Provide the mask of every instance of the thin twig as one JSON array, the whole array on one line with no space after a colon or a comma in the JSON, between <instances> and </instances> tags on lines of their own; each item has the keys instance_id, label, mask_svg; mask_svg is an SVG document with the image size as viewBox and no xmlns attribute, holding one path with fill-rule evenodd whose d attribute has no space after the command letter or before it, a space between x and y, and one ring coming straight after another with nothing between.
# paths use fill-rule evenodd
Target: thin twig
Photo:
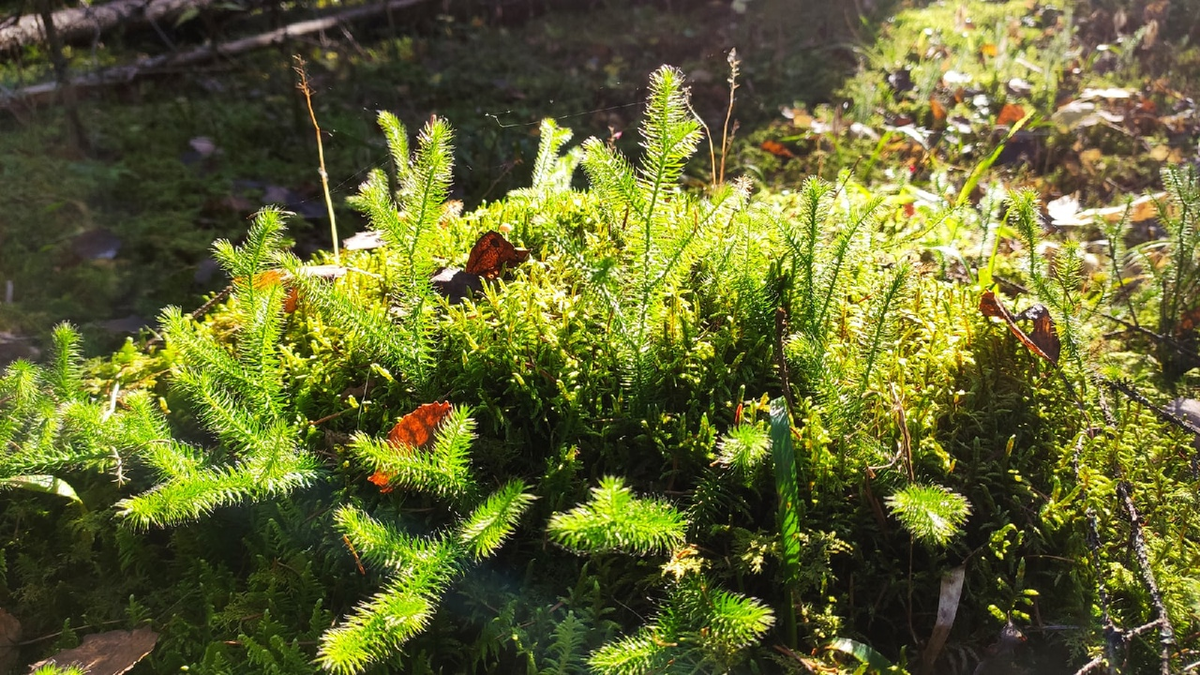
<instances>
[{"instance_id":1,"label":"thin twig","mask_svg":"<svg viewBox=\"0 0 1200 675\"><path fill-rule=\"evenodd\" d=\"M796 407L790 383L788 368L784 351L784 338L787 332L787 310L780 306L776 311L775 324L775 352L776 364L783 391L783 395L788 405L790 415L794 416Z\"/></svg>"},{"instance_id":2,"label":"thin twig","mask_svg":"<svg viewBox=\"0 0 1200 675\"><path fill-rule=\"evenodd\" d=\"M737 80L740 62L737 56L736 49L731 49L727 56L727 61L730 67L730 76L728 80L730 87L727 111L723 126L722 144L720 170L718 176L718 184L724 184L724 180L727 152L732 140L729 128L735 101L735 92L738 87ZM736 123L733 131L736 133Z\"/></svg>"},{"instance_id":3,"label":"thin twig","mask_svg":"<svg viewBox=\"0 0 1200 675\"><path fill-rule=\"evenodd\" d=\"M1107 662L1104 656L1097 656L1075 672L1074 675L1084 675L1103 666Z\"/></svg>"},{"instance_id":4,"label":"thin twig","mask_svg":"<svg viewBox=\"0 0 1200 675\"><path fill-rule=\"evenodd\" d=\"M63 630L16 643L12 646L25 646L52 639L62 635L67 631ZM83 628L88 628L124 623L127 619L115 619L92 624L78 628L71 629L77 631Z\"/></svg>"},{"instance_id":5,"label":"thin twig","mask_svg":"<svg viewBox=\"0 0 1200 675\"><path fill-rule=\"evenodd\" d=\"M215 305L229 297L233 289L232 283L231 283L198 308L190 313L189 316L192 320L198 320L207 314ZM147 341L146 345L147 347L155 345L163 341L163 336L157 332L154 337Z\"/></svg>"},{"instance_id":6,"label":"thin twig","mask_svg":"<svg viewBox=\"0 0 1200 675\"><path fill-rule=\"evenodd\" d=\"M338 412L327 415L316 420L309 421L309 425L314 427L342 416L357 409L358 408L347 408ZM359 408L362 408L360 404Z\"/></svg>"},{"instance_id":7,"label":"thin twig","mask_svg":"<svg viewBox=\"0 0 1200 675\"><path fill-rule=\"evenodd\" d=\"M1160 670L1162 675L1171 675L1171 648L1175 644L1174 631L1152 569L1143 532L1143 522L1132 500L1130 483L1123 480L1117 483L1116 491L1124 506L1131 523L1131 534L1133 549L1142 573L1143 580L1149 592L1157 614L1161 649L1161 661Z\"/></svg>"},{"instance_id":8,"label":"thin twig","mask_svg":"<svg viewBox=\"0 0 1200 675\"><path fill-rule=\"evenodd\" d=\"M1188 419L1174 415L1166 410L1156 405L1140 393L1128 382L1101 377L1100 382L1112 389L1125 395L1129 398L1152 411L1160 420L1200 437L1200 427ZM1192 455L1191 470L1194 478L1200 478L1200 449Z\"/></svg>"},{"instance_id":9,"label":"thin twig","mask_svg":"<svg viewBox=\"0 0 1200 675\"><path fill-rule=\"evenodd\" d=\"M906 472L910 481L915 481L912 454L912 438L907 426L907 421L902 398L894 383L889 383L889 391L892 396L897 419L897 425L901 434L899 452L903 459Z\"/></svg>"},{"instance_id":10,"label":"thin twig","mask_svg":"<svg viewBox=\"0 0 1200 675\"><path fill-rule=\"evenodd\" d=\"M315 132L318 150L319 166L318 171L321 181L329 220L333 251L335 264L340 265L340 251L334 211L330 191L324 156L322 136L312 103L312 92L308 79L303 58L299 55L293 55L294 69L299 77L298 89L303 93Z\"/></svg>"},{"instance_id":11,"label":"thin twig","mask_svg":"<svg viewBox=\"0 0 1200 675\"><path fill-rule=\"evenodd\" d=\"M1089 550L1092 567L1097 572L1097 596L1101 614L1101 622L1104 633L1107 638L1105 646L1106 660L1111 663L1116 661L1116 646L1114 638L1119 632L1112 620L1110 610L1110 598L1103 581L1099 576L1103 566L1102 547L1097 514L1088 502L1085 484L1080 475L1080 467L1082 463L1082 450L1087 436L1081 433L1076 441L1072 458L1072 468L1075 481L1083 493L1087 530L1084 537Z\"/></svg>"},{"instance_id":12,"label":"thin twig","mask_svg":"<svg viewBox=\"0 0 1200 675\"><path fill-rule=\"evenodd\" d=\"M1184 345L1174 338L1169 336L1156 333L1144 327L1109 314L1101 312L1100 315L1109 320L1122 325L1129 331L1137 333L1149 338L1158 343L1166 344L1182 355L1190 357L1200 362L1200 353Z\"/></svg>"},{"instance_id":13,"label":"thin twig","mask_svg":"<svg viewBox=\"0 0 1200 675\"><path fill-rule=\"evenodd\" d=\"M687 105L693 116L699 123L704 130L705 137L710 150L711 186L714 190L718 185L717 176L717 169L715 149L712 133L704 119L698 114L692 106L691 100L689 98Z\"/></svg>"}]
</instances>

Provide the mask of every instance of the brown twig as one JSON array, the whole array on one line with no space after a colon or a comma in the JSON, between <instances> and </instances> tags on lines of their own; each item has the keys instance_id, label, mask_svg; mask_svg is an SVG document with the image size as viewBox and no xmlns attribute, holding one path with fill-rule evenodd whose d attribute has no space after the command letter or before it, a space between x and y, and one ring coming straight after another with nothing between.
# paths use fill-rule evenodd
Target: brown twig
<instances>
[{"instance_id":1,"label":"brown twig","mask_svg":"<svg viewBox=\"0 0 1200 675\"><path fill-rule=\"evenodd\" d=\"M165 72L280 44L300 36L330 29L346 22L366 19L390 10L414 6L428 0L389 0L384 4L351 8L326 17L294 23L265 33L219 44L206 45L182 52L165 54L139 59L132 63L113 67L71 79L69 85L77 89L106 86L127 83L139 77ZM0 94L0 109L6 109L18 104L36 102L55 95L62 87L58 81L50 81Z\"/></svg>"},{"instance_id":2,"label":"brown twig","mask_svg":"<svg viewBox=\"0 0 1200 675\"><path fill-rule=\"evenodd\" d=\"M1134 554L1138 561L1142 576L1158 616L1159 640L1161 646L1160 667L1161 675L1171 675L1171 648L1175 644L1174 631L1153 571L1151 567L1143 531L1143 522L1132 500L1130 483L1123 480L1118 482L1116 488L1117 494L1125 508L1131 524L1131 536Z\"/></svg>"},{"instance_id":3,"label":"brown twig","mask_svg":"<svg viewBox=\"0 0 1200 675\"><path fill-rule=\"evenodd\" d=\"M335 265L340 265L340 251L334 211L330 191L324 156L322 136L312 103L312 92L308 79L303 58L299 55L293 55L294 69L299 78L298 88L304 95L310 117L315 131L319 162L318 173L320 177L329 220Z\"/></svg>"},{"instance_id":4,"label":"brown twig","mask_svg":"<svg viewBox=\"0 0 1200 675\"><path fill-rule=\"evenodd\" d=\"M1087 503L1085 483L1081 480L1080 471L1082 450L1087 436L1080 433L1074 448L1072 460L1072 469L1076 483L1084 492L1085 516L1087 527L1085 538L1089 551L1092 566L1098 576L1102 568L1102 549L1098 519L1095 510ZM1104 632L1107 638L1105 647L1107 662L1115 662L1115 649L1114 638L1119 632L1112 620L1110 612L1110 598L1102 580L1098 578L1096 583L1098 602L1101 612L1101 621Z\"/></svg>"},{"instance_id":5,"label":"brown twig","mask_svg":"<svg viewBox=\"0 0 1200 675\"><path fill-rule=\"evenodd\" d=\"M1128 382L1101 377L1100 382L1111 389L1124 395L1151 411L1162 421L1200 437L1200 427L1184 417L1179 417L1156 405L1140 393ZM1200 478L1200 449L1192 455L1191 467L1193 478Z\"/></svg>"},{"instance_id":6,"label":"brown twig","mask_svg":"<svg viewBox=\"0 0 1200 675\"><path fill-rule=\"evenodd\" d=\"M1114 630L1115 638L1120 640L1124 643L1128 643L1131 639L1144 632L1158 626L1160 622L1159 619L1126 631ZM1090 661L1079 668L1073 675L1084 675L1098 669L1107 664L1110 665L1115 662L1111 654L1107 656L1102 655L1094 658Z\"/></svg>"},{"instance_id":7,"label":"brown twig","mask_svg":"<svg viewBox=\"0 0 1200 675\"><path fill-rule=\"evenodd\" d=\"M327 415L318 419L309 422L309 426L318 426L328 421L330 421L357 409L355 408L348 408L341 411Z\"/></svg>"},{"instance_id":8,"label":"brown twig","mask_svg":"<svg viewBox=\"0 0 1200 675\"><path fill-rule=\"evenodd\" d=\"M776 365L783 391L783 395L788 405L790 415L794 417L796 406L793 393L790 384L790 379L784 351L784 338L787 332L787 310L783 307L777 307L775 321L775 355Z\"/></svg>"},{"instance_id":9,"label":"brown twig","mask_svg":"<svg viewBox=\"0 0 1200 675\"><path fill-rule=\"evenodd\" d=\"M735 92L738 87L737 80L740 62L737 56L736 49L731 49L727 56L727 61L730 67L729 87L729 100L723 128L720 169L718 176L718 184L724 184L724 179L727 153L732 140L732 135L729 128L735 101ZM734 134L737 128L736 122L734 128Z\"/></svg>"},{"instance_id":10,"label":"brown twig","mask_svg":"<svg viewBox=\"0 0 1200 675\"><path fill-rule=\"evenodd\" d=\"M361 575L365 575L366 571L354 546L347 535L343 534L343 541L348 548L354 558L357 569Z\"/></svg>"},{"instance_id":11,"label":"brown twig","mask_svg":"<svg viewBox=\"0 0 1200 675\"><path fill-rule=\"evenodd\" d=\"M1190 357L1196 361L1200 361L1200 354L1194 350L1187 347L1172 337L1156 333L1148 329L1115 316L1104 313L1100 313L1101 317L1120 324L1126 328L1126 332L1133 332L1145 336L1158 343L1165 344L1175 350L1182 355Z\"/></svg>"},{"instance_id":12,"label":"brown twig","mask_svg":"<svg viewBox=\"0 0 1200 675\"><path fill-rule=\"evenodd\" d=\"M198 308L189 314L189 317L194 320L198 320L205 315L217 304L228 298L233 288L231 283ZM155 345L163 341L161 334L154 334L156 335L145 343L147 347Z\"/></svg>"}]
</instances>

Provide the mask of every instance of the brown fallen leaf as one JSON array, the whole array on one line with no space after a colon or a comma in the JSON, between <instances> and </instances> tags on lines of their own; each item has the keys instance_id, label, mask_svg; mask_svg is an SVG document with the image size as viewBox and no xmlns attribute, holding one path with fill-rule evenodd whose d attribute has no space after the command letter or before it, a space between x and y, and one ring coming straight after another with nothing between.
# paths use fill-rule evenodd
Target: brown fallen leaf
<instances>
[{"instance_id":1,"label":"brown fallen leaf","mask_svg":"<svg viewBox=\"0 0 1200 675\"><path fill-rule=\"evenodd\" d=\"M482 281L498 279L508 267L525 262L529 256L529 250L515 247L497 231L488 231L481 236L473 246L464 270L453 268L440 268L431 279L431 284L437 292L448 298L451 304L456 304L469 296L482 290Z\"/></svg>"},{"instance_id":2,"label":"brown fallen leaf","mask_svg":"<svg viewBox=\"0 0 1200 675\"><path fill-rule=\"evenodd\" d=\"M1018 122L1025 117L1026 113L1024 109L1019 105L1011 103L1006 103L1001 109L997 117L995 124L998 126L1010 126Z\"/></svg>"},{"instance_id":3,"label":"brown fallen leaf","mask_svg":"<svg viewBox=\"0 0 1200 675\"><path fill-rule=\"evenodd\" d=\"M31 672L51 663L63 666L75 664L82 668L88 675L121 675L127 672L152 651L157 641L158 634L148 628L143 627L132 631L119 630L84 636L81 646L71 649L65 650L31 666Z\"/></svg>"},{"instance_id":4,"label":"brown fallen leaf","mask_svg":"<svg viewBox=\"0 0 1200 675\"><path fill-rule=\"evenodd\" d=\"M774 140L766 140L760 144L760 148L769 153L777 157L784 158L793 158L796 156L783 144Z\"/></svg>"},{"instance_id":5,"label":"brown fallen leaf","mask_svg":"<svg viewBox=\"0 0 1200 675\"><path fill-rule=\"evenodd\" d=\"M946 107L935 97L930 96L929 102L931 111L935 124L941 123L945 121L948 113Z\"/></svg>"},{"instance_id":6,"label":"brown fallen leaf","mask_svg":"<svg viewBox=\"0 0 1200 675\"><path fill-rule=\"evenodd\" d=\"M993 291L988 290L981 296L979 307L984 316L1002 319L1012 334L1034 354L1056 365L1061 351L1061 346L1054 323L1047 309L1039 304L1035 304L1016 317L997 299ZM1033 334L1028 334L1017 325L1017 319L1031 319L1035 322Z\"/></svg>"},{"instance_id":7,"label":"brown fallen leaf","mask_svg":"<svg viewBox=\"0 0 1200 675\"><path fill-rule=\"evenodd\" d=\"M1061 343L1057 333L1055 324L1047 308L1040 304L1034 304L1014 317L1018 320L1028 319L1033 321L1034 329L1028 336L1031 340L1052 363L1057 363L1061 352Z\"/></svg>"}]
</instances>

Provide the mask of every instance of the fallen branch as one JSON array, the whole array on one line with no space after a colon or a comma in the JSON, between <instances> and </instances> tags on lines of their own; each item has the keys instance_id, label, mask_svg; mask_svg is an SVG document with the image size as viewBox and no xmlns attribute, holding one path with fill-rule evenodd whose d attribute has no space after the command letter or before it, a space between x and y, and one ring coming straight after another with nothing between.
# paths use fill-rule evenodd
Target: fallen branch
<instances>
[{"instance_id":1,"label":"fallen branch","mask_svg":"<svg viewBox=\"0 0 1200 675\"><path fill-rule=\"evenodd\" d=\"M1168 424L1173 425L1200 438L1200 428L1184 415L1176 414L1166 409L1156 405L1140 393L1129 382L1101 377L1100 382L1114 391L1118 392L1146 408L1162 421ZM1191 466L1193 478L1200 478L1200 450L1192 455Z\"/></svg>"},{"instance_id":2,"label":"fallen branch","mask_svg":"<svg viewBox=\"0 0 1200 675\"><path fill-rule=\"evenodd\" d=\"M94 37L117 26L139 26L164 21L172 21L188 10L208 8L216 0L114 0L105 4L64 9L53 13L52 21L64 43L70 43ZM18 17L0 29L0 51L6 51L43 41L47 35L43 19L39 13Z\"/></svg>"},{"instance_id":3,"label":"fallen branch","mask_svg":"<svg viewBox=\"0 0 1200 675\"><path fill-rule=\"evenodd\" d=\"M1171 675L1171 651L1175 643L1173 627L1169 619L1164 601L1151 566L1144 535L1142 530L1143 522L1131 498L1131 487L1127 481L1118 481L1116 489L1118 497L1123 503L1131 524L1131 536L1134 553L1139 565L1145 585L1150 594L1158 616L1156 622L1159 628L1161 652L1161 675Z\"/></svg>"},{"instance_id":4,"label":"fallen branch","mask_svg":"<svg viewBox=\"0 0 1200 675\"><path fill-rule=\"evenodd\" d=\"M295 23L273 31L216 45L210 45L186 51L143 58L130 64L101 70L72 79L69 84L77 89L99 87L130 82L136 78L199 64L223 57L231 57L282 43L293 38L330 29L341 24L373 17L390 11L420 4L427 0L390 0L385 3L351 9L322 18ZM19 103L33 104L51 99L61 91L62 87L59 82L46 82L11 91L0 91L0 108L9 108Z\"/></svg>"}]
</instances>

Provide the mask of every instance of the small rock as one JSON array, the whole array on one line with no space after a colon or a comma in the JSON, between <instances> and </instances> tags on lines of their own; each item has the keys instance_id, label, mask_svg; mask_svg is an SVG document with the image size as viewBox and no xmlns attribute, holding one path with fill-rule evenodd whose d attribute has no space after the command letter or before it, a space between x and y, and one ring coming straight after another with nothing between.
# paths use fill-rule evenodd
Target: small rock
<instances>
[{"instance_id":1,"label":"small rock","mask_svg":"<svg viewBox=\"0 0 1200 675\"><path fill-rule=\"evenodd\" d=\"M132 333L136 334L140 329L149 325L149 322L139 315L131 314L125 317L99 322L98 325L106 331L110 333Z\"/></svg>"},{"instance_id":2,"label":"small rock","mask_svg":"<svg viewBox=\"0 0 1200 675\"><path fill-rule=\"evenodd\" d=\"M40 356L40 351L29 338L2 331L0 331L0 368L20 359L35 360Z\"/></svg>"},{"instance_id":3,"label":"small rock","mask_svg":"<svg viewBox=\"0 0 1200 675\"><path fill-rule=\"evenodd\" d=\"M1190 423L1194 426L1200 427L1200 400L1185 398L1177 398L1170 402L1166 407L1166 411L1176 417L1184 420ZM1200 435L1196 435L1192 443L1193 448L1200 450Z\"/></svg>"},{"instance_id":4,"label":"small rock","mask_svg":"<svg viewBox=\"0 0 1200 675\"><path fill-rule=\"evenodd\" d=\"M71 251L79 260L111 260L115 258L122 246L122 241L112 232L104 228L99 228L86 231L74 237L71 241Z\"/></svg>"},{"instance_id":5,"label":"small rock","mask_svg":"<svg viewBox=\"0 0 1200 675\"><path fill-rule=\"evenodd\" d=\"M381 247L384 243L381 230L371 230L360 232L343 240L343 248L346 250L363 250Z\"/></svg>"}]
</instances>

